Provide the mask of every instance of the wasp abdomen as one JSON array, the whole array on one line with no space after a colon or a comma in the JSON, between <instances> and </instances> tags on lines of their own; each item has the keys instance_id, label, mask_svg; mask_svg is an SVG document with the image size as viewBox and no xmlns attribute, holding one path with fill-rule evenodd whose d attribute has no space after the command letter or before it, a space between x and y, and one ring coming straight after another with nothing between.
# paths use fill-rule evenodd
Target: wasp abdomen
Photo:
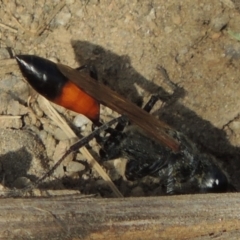
<instances>
[{"instance_id":1,"label":"wasp abdomen","mask_svg":"<svg viewBox=\"0 0 240 240\"><path fill-rule=\"evenodd\" d=\"M95 99L87 94L78 87L73 83L58 70L57 65L53 62L49 60L33 55L17 55L16 58L22 73L28 82L35 90L37 92L49 100L55 103L73 111L83 114L87 117L94 122L98 122L99 119L100 105Z\"/></svg>"}]
</instances>

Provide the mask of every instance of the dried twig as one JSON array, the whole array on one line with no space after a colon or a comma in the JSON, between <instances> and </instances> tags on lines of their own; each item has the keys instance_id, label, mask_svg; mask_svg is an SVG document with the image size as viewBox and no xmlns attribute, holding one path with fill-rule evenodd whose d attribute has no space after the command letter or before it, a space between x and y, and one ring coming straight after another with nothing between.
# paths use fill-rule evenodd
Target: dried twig
<instances>
[{"instance_id":1,"label":"dried twig","mask_svg":"<svg viewBox=\"0 0 240 240\"><path fill-rule=\"evenodd\" d=\"M65 5L66 4L64 0L61 1L55 6L52 11L43 23L38 27L36 31L31 31L22 26L22 25L14 15L12 12L10 12L8 8L6 8L6 12L7 10L10 16L11 15L13 20L14 20L19 29L20 29L26 34L34 35L36 36L40 36L44 31L47 27L51 21L56 15ZM0 27L2 27L11 31L15 33L17 33L18 30L12 27L10 27L5 24L0 24ZM6 7L8 2L6 0L3 1L5 5Z\"/></svg>"},{"instance_id":2,"label":"dried twig","mask_svg":"<svg viewBox=\"0 0 240 240\"><path fill-rule=\"evenodd\" d=\"M47 27L51 21L61 10L65 5L65 1L62 1L55 7L54 8L47 18L43 24L39 27L38 28L35 34L38 36L42 34L43 32Z\"/></svg>"},{"instance_id":3,"label":"dried twig","mask_svg":"<svg viewBox=\"0 0 240 240\"><path fill-rule=\"evenodd\" d=\"M17 116L16 114L16 116L4 115L0 115L0 119L17 119L21 118L21 116Z\"/></svg>"},{"instance_id":4,"label":"dried twig","mask_svg":"<svg viewBox=\"0 0 240 240\"><path fill-rule=\"evenodd\" d=\"M17 29L7 25L3 23L0 23L0 27L8 30L14 33L17 33Z\"/></svg>"},{"instance_id":5,"label":"dried twig","mask_svg":"<svg viewBox=\"0 0 240 240\"><path fill-rule=\"evenodd\" d=\"M80 151L86 158L89 164L90 165L91 165L94 170L98 172L98 173L106 182L118 198L119 197L123 197L123 196L119 191L108 175L106 173L99 164L93 157L85 147L81 147ZM44 97L44 102L47 107L50 111L49 117L69 136L67 137L73 138L77 138L77 137L70 127L67 124L61 117L58 113L51 105L48 100L47 101Z\"/></svg>"}]
</instances>

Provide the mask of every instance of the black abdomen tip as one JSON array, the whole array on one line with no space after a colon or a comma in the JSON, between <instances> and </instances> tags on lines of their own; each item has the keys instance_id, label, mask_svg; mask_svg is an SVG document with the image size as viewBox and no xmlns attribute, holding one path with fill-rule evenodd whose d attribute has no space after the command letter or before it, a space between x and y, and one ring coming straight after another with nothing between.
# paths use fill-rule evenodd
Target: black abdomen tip
<instances>
[{"instance_id":1,"label":"black abdomen tip","mask_svg":"<svg viewBox=\"0 0 240 240\"><path fill-rule=\"evenodd\" d=\"M58 69L55 63L49 60L33 55L16 55L16 59L23 75L31 86L40 94L50 100L54 100L60 93L62 88L68 80Z\"/></svg>"}]
</instances>

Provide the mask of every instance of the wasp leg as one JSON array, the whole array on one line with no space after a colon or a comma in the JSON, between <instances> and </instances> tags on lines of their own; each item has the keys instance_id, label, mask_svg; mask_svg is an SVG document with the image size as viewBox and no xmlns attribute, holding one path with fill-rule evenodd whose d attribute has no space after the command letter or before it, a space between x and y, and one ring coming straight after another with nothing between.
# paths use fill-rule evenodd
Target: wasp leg
<instances>
[{"instance_id":1,"label":"wasp leg","mask_svg":"<svg viewBox=\"0 0 240 240\"><path fill-rule=\"evenodd\" d=\"M164 80L173 91L173 94L170 95L165 93L164 96L160 96L162 101L163 101L168 105L170 105L174 103L179 99L184 97L186 94L185 90L177 84L172 81L169 76L166 70L166 69L161 66L157 66L157 68L161 73L164 79Z\"/></svg>"},{"instance_id":2,"label":"wasp leg","mask_svg":"<svg viewBox=\"0 0 240 240\"><path fill-rule=\"evenodd\" d=\"M122 141L125 137L125 133L118 129L126 125L128 123L128 119L124 116L122 116L118 118L118 120L117 124L115 128L109 128L105 130L105 133L110 134L110 136L100 136L100 134L96 135L95 138L97 142L101 147L99 154L103 161L105 161L111 159L120 157L121 153L121 148L120 146Z\"/></svg>"},{"instance_id":3,"label":"wasp leg","mask_svg":"<svg viewBox=\"0 0 240 240\"><path fill-rule=\"evenodd\" d=\"M159 100L159 96L157 95L152 95L148 102L146 104L143 108L143 110L147 111L145 112L150 112L153 107L158 100Z\"/></svg>"},{"instance_id":4,"label":"wasp leg","mask_svg":"<svg viewBox=\"0 0 240 240\"><path fill-rule=\"evenodd\" d=\"M89 72L91 77L92 78L98 81L98 75L96 67L93 65L89 65L85 64L87 65L83 65L75 69L79 71L86 69L90 71Z\"/></svg>"},{"instance_id":5,"label":"wasp leg","mask_svg":"<svg viewBox=\"0 0 240 240\"><path fill-rule=\"evenodd\" d=\"M111 134L107 137L103 137L99 135L95 138L96 140L102 148L100 149L99 153L101 157L104 161L111 159L120 157L121 153L121 143L126 136L126 133L122 132L127 125L129 125L129 121L126 117L120 120L114 129L109 128L106 132ZM159 99L158 95L152 95L150 99L144 107L143 109L148 112L150 112L155 103L159 100Z\"/></svg>"},{"instance_id":6,"label":"wasp leg","mask_svg":"<svg viewBox=\"0 0 240 240\"><path fill-rule=\"evenodd\" d=\"M108 128L113 124L115 124L118 120L119 122L119 118L115 118L117 119L112 119L112 120L106 123L105 123L93 132L87 136L81 139L77 142L72 145L58 161L51 169L40 178L39 178L35 184L37 186L45 179L52 174L55 170L63 161L70 153L76 151L80 148L84 146L96 136L94 135L97 135L102 131L106 130Z\"/></svg>"},{"instance_id":7,"label":"wasp leg","mask_svg":"<svg viewBox=\"0 0 240 240\"><path fill-rule=\"evenodd\" d=\"M145 112L150 112L153 107L158 100L159 100L159 96L157 95L152 95L148 102L146 104L143 108L143 110L147 111ZM115 128L115 130L119 131L123 131L123 129L130 123L127 121L122 121L118 122L118 123Z\"/></svg>"}]
</instances>

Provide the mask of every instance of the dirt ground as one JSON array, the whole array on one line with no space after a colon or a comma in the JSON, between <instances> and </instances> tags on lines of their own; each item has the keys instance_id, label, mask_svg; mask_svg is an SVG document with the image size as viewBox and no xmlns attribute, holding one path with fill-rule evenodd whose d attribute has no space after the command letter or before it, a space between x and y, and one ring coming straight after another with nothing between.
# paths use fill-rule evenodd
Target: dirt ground
<instances>
[{"instance_id":1,"label":"dirt ground","mask_svg":"<svg viewBox=\"0 0 240 240\"><path fill-rule=\"evenodd\" d=\"M100 79L116 91L138 104L147 101L151 95L160 91L166 94L174 93L157 69L158 65L164 66L171 79L181 90L181 95L175 94L169 104L160 104L153 113L174 128L185 134L203 150L215 156L237 190L240 190L239 174L240 170L240 96L239 68L240 60L240 23L239 1L222 0L180 1L167 0L133 1L118 0L60 1L56 0L51 3L43 0L31 1L9 1L2 0L0 10L0 34L1 38L0 61L0 131L1 139L0 143L1 179L6 187L19 187L27 179L34 181L44 173L58 158L63 143L70 144L62 130L51 122L45 113L41 98L32 104L33 114L27 105L27 101L30 91L18 69L15 60L10 59L8 48L13 49L16 54L33 54L74 67L89 63L97 67ZM71 188L78 189L84 193L99 193L103 196L112 196L111 192L102 180L86 166L81 163L71 162L61 166L48 180L52 188L60 189ZM126 196L155 195L157 184L151 179L147 190L140 185L123 182L116 177L112 176L121 192ZM71 123L77 114L58 108ZM102 118L111 115L115 116L111 110L103 109ZM86 135L91 130L89 125L82 133ZM82 156L78 153L77 158L81 160Z\"/></svg>"}]
</instances>

